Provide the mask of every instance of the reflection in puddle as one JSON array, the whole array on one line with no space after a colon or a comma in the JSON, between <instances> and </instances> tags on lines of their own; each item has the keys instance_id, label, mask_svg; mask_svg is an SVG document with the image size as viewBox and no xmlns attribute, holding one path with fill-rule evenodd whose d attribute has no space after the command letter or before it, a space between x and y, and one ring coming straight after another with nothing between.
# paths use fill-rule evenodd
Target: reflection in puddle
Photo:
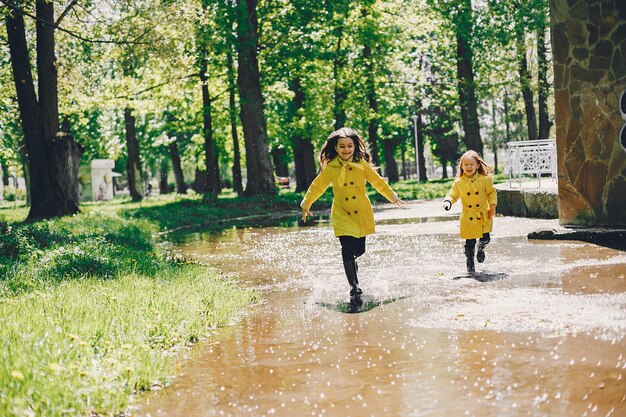
<instances>
[{"instance_id":1,"label":"reflection in puddle","mask_svg":"<svg viewBox=\"0 0 626 417\"><path fill-rule=\"evenodd\" d=\"M352 314L357 313L363 313L371 310L377 307L399 301L409 297L400 297L384 300L375 300L363 295L362 297L354 297L347 301L343 301L336 303L315 302L315 304L329 309L335 311Z\"/></svg>"},{"instance_id":2,"label":"reflection in puddle","mask_svg":"<svg viewBox=\"0 0 626 417\"><path fill-rule=\"evenodd\" d=\"M454 277L453 276L453 280L458 280L463 278L474 279L480 282L489 282L498 281L509 277L506 273L493 273L484 271L479 273L478 271L472 274L459 275Z\"/></svg>"}]
</instances>

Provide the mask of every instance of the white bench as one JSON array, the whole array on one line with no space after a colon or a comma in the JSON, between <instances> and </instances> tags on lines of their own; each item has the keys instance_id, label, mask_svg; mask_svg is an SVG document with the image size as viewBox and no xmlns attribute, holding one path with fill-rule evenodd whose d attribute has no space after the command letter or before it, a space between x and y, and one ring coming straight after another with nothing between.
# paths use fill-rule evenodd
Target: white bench
<instances>
[{"instance_id":1,"label":"white bench","mask_svg":"<svg viewBox=\"0 0 626 417\"><path fill-rule=\"evenodd\" d=\"M525 141L507 142L507 169L509 173L509 186L515 177L521 185L522 175L527 174L535 175L538 181L540 187L542 174L549 174L553 179L557 179L557 170L556 139L543 139L541 140L531 140Z\"/></svg>"}]
</instances>

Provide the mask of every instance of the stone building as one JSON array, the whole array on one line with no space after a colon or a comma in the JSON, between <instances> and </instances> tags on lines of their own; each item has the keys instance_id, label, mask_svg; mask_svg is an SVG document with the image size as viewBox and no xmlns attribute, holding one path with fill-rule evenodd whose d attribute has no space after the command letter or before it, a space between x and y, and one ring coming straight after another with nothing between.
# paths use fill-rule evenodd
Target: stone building
<instances>
[{"instance_id":1,"label":"stone building","mask_svg":"<svg viewBox=\"0 0 626 417\"><path fill-rule=\"evenodd\" d=\"M626 0L550 0L552 43L554 61L555 111L558 169L559 216L561 225L585 224L593 226L605 225L622 227L626 225L626 151L623 138L618 137L625 132L619 101L626 86Z\"/></svg>"}]
</instances>

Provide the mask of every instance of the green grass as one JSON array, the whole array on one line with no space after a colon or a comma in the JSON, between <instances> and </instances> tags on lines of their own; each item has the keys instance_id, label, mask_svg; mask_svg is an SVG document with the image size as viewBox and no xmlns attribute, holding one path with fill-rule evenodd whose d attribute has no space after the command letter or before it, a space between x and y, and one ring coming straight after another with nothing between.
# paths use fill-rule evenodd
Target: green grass
<instances>
[{"instance_id":1,"label":"green grass","mask_svg":"<svg viewBox=\"0 0 626 417\"><path fill-rule=\"evenodd\" d=\"M163 271L164 278L131 274L112 281L104 281L86 278L69 282L44 292L34 292L0 302L0 336L4 344L0 358L0 385L2 389L0 400L0 415L28 415L51 416L100 414L115 415L125 410L132 393L166 384L171 376L177 351L207 335L208 329L225 325L252 298L250 294L237 291L231 284L200 266L188 266L170 271Z\"/></svg>"},{"instance_id":2,"label":"green grass","mask_svg":"<svg viewBox=\"0 0 626 417\"><path fill-rule=\"evenodd\" d=\"M80 215L27 224L13 222L0 224L0 338L3 342L0 352L0 416L17 416L118 415L124 412L133 393L168 383L178 351L208 335L211 330L225 325L242 309L257 300L258 294L241 288L212 269L177 259L155 249L154 235L160 227L151 220L121 217L117 203L109 206L102 204L86 205ZM0 211L4 218L24 219L27 213L19 208L18 213ZM143 204L160 204L155 201Z\"/></svg>"}]
</instances>

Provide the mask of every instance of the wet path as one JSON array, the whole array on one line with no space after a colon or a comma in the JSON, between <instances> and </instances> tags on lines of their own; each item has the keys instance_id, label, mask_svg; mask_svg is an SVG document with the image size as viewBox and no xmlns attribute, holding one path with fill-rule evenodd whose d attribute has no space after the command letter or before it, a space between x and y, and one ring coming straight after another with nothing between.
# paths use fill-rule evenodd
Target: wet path
<instances>
[{"instance_id":1,"label":"wet path","mask_svg":"<svg viewBox=\"0 0 626 417\"><path fill-rule=\"evenodd\" d=\"M499 416L626 416L626 252L581 242L528 241L527 232L557 225L556 221L498 217L484 267L479 266L484 282L469 278L453 279L463 273L464 260L455 219L427 217L429 213L440 213L437 203L416 203L405 209L384 207L377 212L377 234L368 238L366 253L360 262L360 280L364 290L363 305L349 305L338 244L327 223L305 228L232 229L220 234L191 234L180 238L177 251L237 275L243 284L263 290L265 303L256 307L242 321L221 333L219 340L196 346L171 387L143 398L135 415L150 416Z\"/></svg>"}]
</instances>

